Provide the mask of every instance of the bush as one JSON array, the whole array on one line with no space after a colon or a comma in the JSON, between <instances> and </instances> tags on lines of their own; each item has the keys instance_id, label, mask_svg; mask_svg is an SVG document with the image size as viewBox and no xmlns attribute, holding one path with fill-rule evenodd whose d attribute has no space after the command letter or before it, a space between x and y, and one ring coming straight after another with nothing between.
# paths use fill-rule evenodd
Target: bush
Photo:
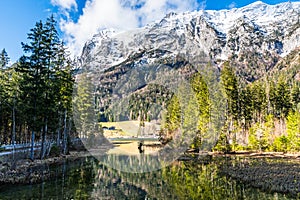
<instances>
[{"instance_id":1,"label":"bush","mask_svg":"<svg viewBox=\"0 0 300 200\"><path fill-rule=\"evenodd\" d=\"M287 152L287 148L288 148L289 141L287 137L283 135L284 136L277 137L274 141L272 145L272 148L274 151Z\"/></svg>"},{"instance_id":2,"label":"bush","mask_svg":"<svg viewBox=\"0 0 300 200\"><path fill-rule=\"evenodd\" d=\"M239 144L238 143L235 147L236 152L237 151L240 151L247 150L247 147Z\"/></svg>"},{"instance_id":3,"label":"bush","mask_svg":"<svg viewBox=\"0 0 300 200\"><path fill-rule=\"evenodd\" d=\"M248 147L250 150L258 150L259 148L259 142L256 135L257 127L257 125L255 125L251 127L249 132L250 132L249 136L249 140Z\"/></svg>"},{"instance_id":4,"label":"bush","mask_svg":"<svg viewBox=\"0 0 300 200\"><path fill-rule=\"evenodd\" d=\"M287 119L287 137L289 141L288 151L299 151L300 149L300 139L298 135L299 135L300 129L300 123L299 125L300 117L300 112L296 111L291 111L288 116Z\"/></svg>"},{"instance_id":5,"label":"bush","mask_svg":"<svg viewBox=\"0 0 300 200\"><path fill-rule=\"evenodd\" d=\"M270 147L270 135L273 129L272 128L273 123L272 118L269 117L265 123L261 125L262 124L257 123L252 126L249 131L249 138L248 149L253 150L267 151Z\"/></svg>"},{"instance_id":6,"label":"bush","mask_svg":"<svg viewBox=\"0 0 300 200\"><path fill-rule=\"evenodd\" d=\"M232 149L228 141L226 134L223 132L222 132L219 137L219 139L214 148L213 147L213 151L228 152L230 152Z\"/></svg>"}]
</instances>

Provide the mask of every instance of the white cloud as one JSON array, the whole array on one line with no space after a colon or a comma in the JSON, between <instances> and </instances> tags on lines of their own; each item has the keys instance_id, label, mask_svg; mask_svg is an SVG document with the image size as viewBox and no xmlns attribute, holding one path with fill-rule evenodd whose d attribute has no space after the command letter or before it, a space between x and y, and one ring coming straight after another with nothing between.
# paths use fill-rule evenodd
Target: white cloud
<instances>
[{"instance_id":1,"label":"white cloud","mask_svg":"<svg viewBox=\"0 0 300 200\"><path fill-rule=\"evenodd\" d=\"M51 4L55 6L57 6L63 9L69 10L74 7L76 9L77 9L77 5L76 0L51 0Z\"/></svg>"},{"instance_id":2,"label":"white cloud","mask_svg":"<svg viewBox=\"0 0 300 200\"><path fill-rule=\"evenodd\" d=\"M227 7L230 9L236 8L236 6L237 6L235 2L233 2Z\"/></svg>"},{"instance_id":3,"label":"white cloud","mask_svg":"<svg viewBox=\"0 0 300 200\"><path fill-rule=\"evenodd\" d=\"M76 55L80 54L84 43L100 30L108 28L112 28L118 30L126 30L135 28L146 25L146 24L162 18L171 11L180 12L188 11L197 9L197 0L88 0L83 10L83 14L81 15L76 23L71 20L64 20L62 19L60 23L61 29L65 34L68 45L72 54Z\"/></svg>"},{"instance_id":4,"label":"white cloud","mask_svg":"<svg viewBox=\"0 0 300 200\"><path fill-rule=\"evenodd\" d=\"M199 5L199 10L204 10L206 7L206 2L207 4L206 0L204 0L200 2Z\"/></svg>"}]
</instances>

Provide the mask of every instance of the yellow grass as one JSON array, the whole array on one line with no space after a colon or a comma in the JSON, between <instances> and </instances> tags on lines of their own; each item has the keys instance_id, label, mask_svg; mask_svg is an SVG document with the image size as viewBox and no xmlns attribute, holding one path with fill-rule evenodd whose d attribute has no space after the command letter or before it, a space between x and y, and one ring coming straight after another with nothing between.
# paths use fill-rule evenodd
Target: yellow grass
<instances>
[{"instance_id":1,"label":"yellow grass","mask_svg":"<svg viewBox=\"0 0 300 200\"><path fill-rule=\"evenodd\" d=\"M137 136L138 134L140 121L122 121L120 122L101 122L102 127L114 127L117 129L115 130L105 130L104 133L105 136L111 136L111 137L119 135L122 136L130 136L128 137ZM148 126L152 125L151 123L147 122L145 122L145 125Z\"/></svg>"},{"instance_id":2,"label":"yellow grass","mask_svg":"<svg viewBox=\"0 0 300 200\"><path fill-rule=\"evenodd\" d=\"M102 127L113 127L113 125L116 129L115 131L113 130L107 130L103 133L106 135L107 134L114 134L111 136L119 134L121 136L137 136L138 131L139 127L139 121L123 121L121 122L101 122ZM115 133L112 133L113 132Z\"/></svg>"}]
</instances>

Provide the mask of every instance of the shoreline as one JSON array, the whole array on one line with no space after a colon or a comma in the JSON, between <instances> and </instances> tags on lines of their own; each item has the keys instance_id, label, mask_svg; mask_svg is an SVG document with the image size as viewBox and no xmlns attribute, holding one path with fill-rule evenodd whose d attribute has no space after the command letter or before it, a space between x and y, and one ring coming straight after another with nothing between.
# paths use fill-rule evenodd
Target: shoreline
<instances>
[{"instance_id":1,"label":"shoreline","mask_svg":"<svg viewBox=\"0 0 300 200\"><path fill-rule=\"evenodd\" d=\"M21 159L16 162L14 168L10 162L1 163L0 168L0 187L4 185L21 185L36 184L52 178L50 167L55 166L60 166L67 162L71 162L91 155L88 151L70 151L69 155L61 155L57 157L53 157L42 160L38 159L32 161L29 159Z\"/></svg>"},{"instance_id":2,"label":"shoreline","mask_svg":"<svg viewBox=\"0 0 300 200\"><path fill-rule=\"evenodd\" d=\"M284 153L286 152L268 152L250 151L235 151L233 152L224 153L222 152L208 152L208 154L213 155L226 155L230 156L231 155L240 156L257 157L270 157L287 158L299 158L300 160L300 152L293 152L295 153L290 152Z\"/></svg>"},{"instance_id":3,"label":"shoreline","mask_svg":"<svg viewBox=\"0 0 300 200\"><path fill-rule=\"evenodd\" d=\"M220 174L223 175L228 176L249 186L261 189L267 192L276 192L286 194L292 197L300 198L300 153L264 152L248 152L243 151L239 152L224 153L216 152L187 153L178 159L178 161L192 161L207 164L213 161L213 158L217 159L222 159L220 163ZM70 154L57 157L48 158L44 160L38 160L32 161L28 159L24 159L17 161L15 169L10 169L11 167L10 163L0 163L0 186L15 185L24 185L41 183L50 179L55 175L51 173L50 166L60 166L66 163L75 161L87 157L91 156L90 151L70 151Z\"/></svg>"}]
</instances>

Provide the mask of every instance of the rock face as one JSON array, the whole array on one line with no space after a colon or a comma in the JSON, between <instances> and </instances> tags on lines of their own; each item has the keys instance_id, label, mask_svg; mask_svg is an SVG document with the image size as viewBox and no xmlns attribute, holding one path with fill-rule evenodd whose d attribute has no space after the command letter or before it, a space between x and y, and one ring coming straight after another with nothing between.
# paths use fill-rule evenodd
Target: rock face
<instances>
[{"instance_id":1,"label":"rock face","mask_svg":"<svg viewBox=\"0 0 300 200\"><path fill-rule=\"evenodd\" d=\"M225 60L232 59L240 63L246 63L250 58L244 58L248 53L260 57L261 63L265 65L267 69L272 67L278 60L291 52L291 51L300 46L300 2L288 2L275 5L269 5L259 1L245 7L237 9L215 11L211 10L206 10L176 14L177 13L170 13L161 20L141 28L134 30L123 32L117 32L113 30L106 30L97 34L89 41L85 45L81 59L84 67L88 67L106 69L126 61L134 55L139 54L139 61L145 63L153 63L155 59L165 57L172 57L180 54L185 56L189 60L198 55L205 54L209 60L219 63ZM161 54L149 54L158 50L165 51ZM271 58L275 61L268 60Z\"/></svg>"},{"instance_id":2,"label":"rock face","mask_svg":"<svg viewBox=\"0 0 300 200\"><path fill-rule=\"evenodd\" d=\"M213 68L220 68L225 61L229 61L231 65L235 67L237 74L244 80L248 82L255 81L274 68L279 61L300 46L300 2L288 2L275 5L269 5L259 1L242 8L227 10L205 10L181 13L170 13L160 20L146 26L131 31L119 32L112 30L105 30L95 35L84 47L80 60L82 64L82 69L100 73L96 81L97 89L99 96L99 101L108 102L119 79L133 68L139 68L164 65L183 71L187 74L199 70L199 66L211 63ZM106 108L105 103L100 103L101 110Z\"/></svg>"}]
</instances>

